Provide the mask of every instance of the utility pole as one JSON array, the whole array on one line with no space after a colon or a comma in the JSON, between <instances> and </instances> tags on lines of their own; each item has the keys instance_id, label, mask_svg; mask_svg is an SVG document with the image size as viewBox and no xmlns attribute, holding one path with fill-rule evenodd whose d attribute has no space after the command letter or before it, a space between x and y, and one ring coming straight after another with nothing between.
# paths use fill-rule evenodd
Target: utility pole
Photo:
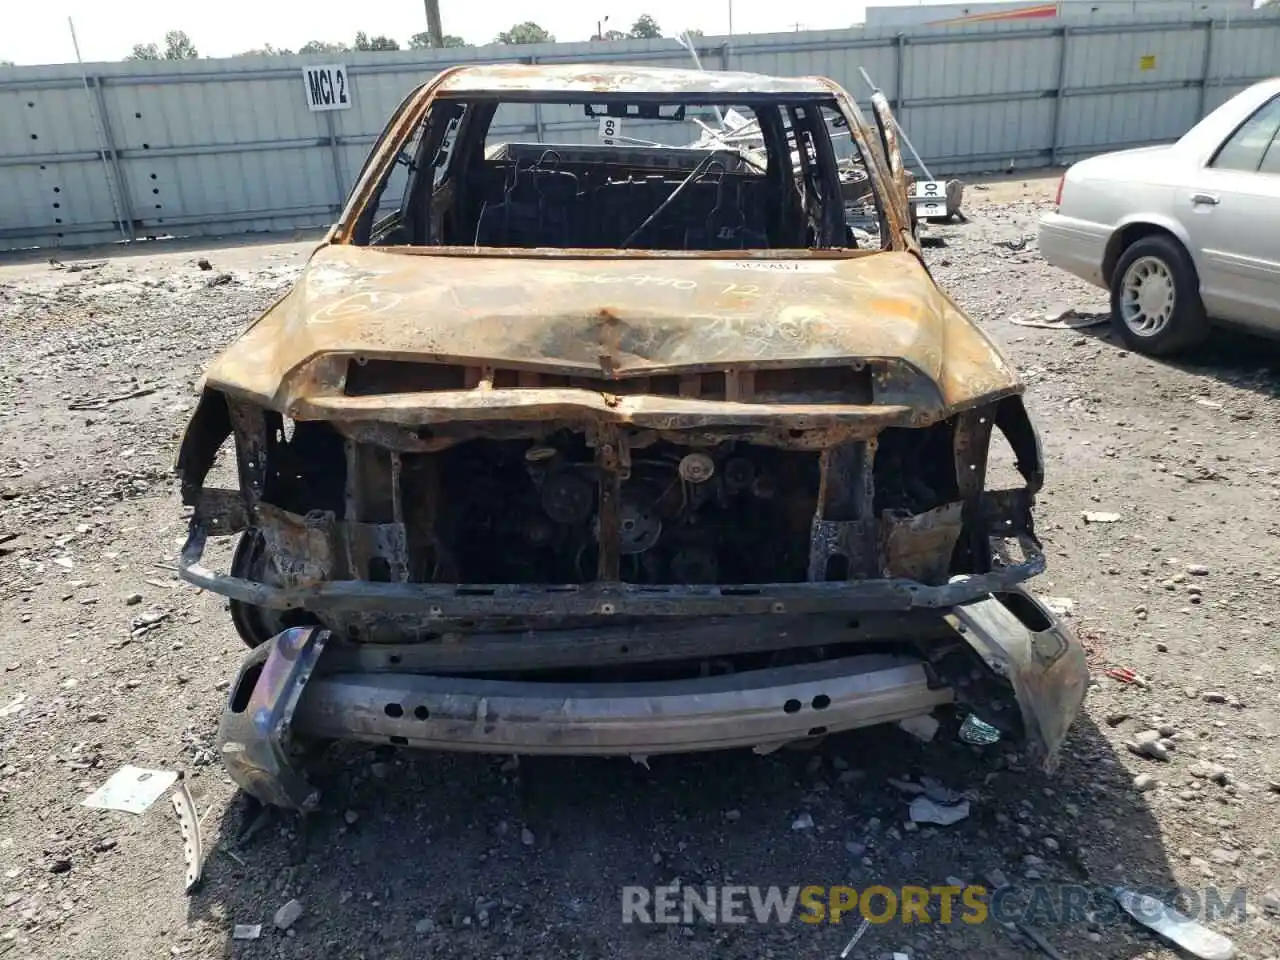
<instances>
[{"instance_id":1,"label":"utility pole","mask_svg":"<svg viewBox=\"0 0 1280 960\"><path fill-rule=\"evenodd\" d=\"M425 5L427 24L427 30L430 43L433 48L443 48L444 43L439 5L439 0L425 0Z\"/></svg>"}]
</instances>

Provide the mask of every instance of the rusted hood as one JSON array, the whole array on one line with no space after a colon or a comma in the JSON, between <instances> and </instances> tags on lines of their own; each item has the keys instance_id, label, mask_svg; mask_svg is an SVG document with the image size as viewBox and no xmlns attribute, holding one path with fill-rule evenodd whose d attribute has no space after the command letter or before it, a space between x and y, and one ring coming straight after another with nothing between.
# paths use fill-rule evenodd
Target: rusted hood
<instances>
[{"instance_id":1,"label":"rusted hood","mask_svg":"<svg viewBox=\"0 0 1280 960\"><path fill-rule=\"evenodd\" d=\"M940 292L914 255L891 252L836 257L802 254L788 258L572 254L526 255L408 252L330 244L315 252L294 290L240 337L207 371L207 385L284 411L305 397L335 392L338 365L326 361L353 356L459 363L490 363L620 378L690 368L821 363L842 359L900 358L937 386L945 405L953 406L1017 387L1016 374L991 341Z\"/></svg>"}]
</instances>

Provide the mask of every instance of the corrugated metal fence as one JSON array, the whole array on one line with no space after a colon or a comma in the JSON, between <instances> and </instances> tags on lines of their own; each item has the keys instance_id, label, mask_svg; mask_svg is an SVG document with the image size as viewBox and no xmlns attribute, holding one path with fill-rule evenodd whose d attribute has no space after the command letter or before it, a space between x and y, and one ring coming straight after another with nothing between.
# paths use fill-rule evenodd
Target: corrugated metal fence
<instances>
[{"instance_id":1,"label":"corrugated metal fence","mask_svg":"<svg viewBox=\"0 0 1280 960\"><path fill-rule=\"evenodd\" d=\"M605 61L688 67L691 59L674 39L606 43L549 44L342 55L350 77L351 109L311 113L304 94L303 65L334 61L335 57L251 57L234 59L0 68L0 249L100 243L123 237L226 234L320 226L331 222L383 123L407 92L449 63L506 60L544 63ZM952 28L826 31L700 39L699 50L705 67L787 75L825 74L844 84L856 97L866 93L856 68L863 66L889 96L906 131L935 174L1048 166L1109 149L1175 139L1201 116L1253 82L1280 72L1280 15L1256 14L1241 18L1171 22L1117 21L1080 26L1007 24ZM514 116L505 131L514 139L583 140L597 135L592 120ZM669 130L653 137L675 143Z\"/></svg>"}]
</instances>

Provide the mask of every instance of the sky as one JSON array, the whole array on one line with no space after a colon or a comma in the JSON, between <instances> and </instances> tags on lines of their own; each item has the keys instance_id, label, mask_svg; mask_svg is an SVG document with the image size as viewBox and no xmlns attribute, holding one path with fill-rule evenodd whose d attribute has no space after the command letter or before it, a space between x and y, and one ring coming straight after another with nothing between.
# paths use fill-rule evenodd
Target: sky
<instances>
[{"instance_id":1,"label":"sky","mask_svg":"<svg viewBox=\"0 0 1280 960\"><path fill-rule=\"evenodd\" d=\"M362 0L358 3L318 2L314 0L214 0L200 3L157 0L0 0L0 59L22 64L73 62L75 57L66 18L72 17L85 61L120 60L138 43L162 42L166 30L185 30L202 56L229 56L266 45L295 50L309 40L350 41L357 31L393 36L404 48L410 35L426 29L422 0ZM609 18L605 29L627 30L642 12L652 15L667 36L683 29L699 29L708 34L728 34L730 7L734 34L845 28L862 21L865 3L815 0L793 5L775 0L563 0L534 5L525 0L440 0L443 29L474 44L486 43L515 23L534 19L561 41L585 41L595 32L597 19ZM871 0L876 5L916 4L920 0Z\"/></svg>"},{"instance_id":2,"label":"sky","mask_svg":"<svg viewBox=\"0 0 1280 960\"><path fill-rule=\"evenodd\" d=\"M295 50L310 40L351 41L357 31L392 36L405 48L409 36L426 28L423 0L362 0L356 3L316 0L218 0L176 3L171 0L0 0L0 59L24 65L75 61L67 17L73 18L84 61L121 60L136 43L157 42L161 47L166 30L185 30L202 56L229 56L266 45ZM699 29L708 34L728 34L731 9L733 33L758 33L813 29L841 29L863 21L866 3L819 0L795 3L772 0L555 0L537 6L525 0L440 0L444 31L476 44L491 42L498 32L533 18L561 41L586 41L596 30L596 21L609 17L604 29L627 30L641 13L650 13L668 37L682 29ZM870 0L873 5L915 5L923 0Z\"/></svg>"}]
</instances>

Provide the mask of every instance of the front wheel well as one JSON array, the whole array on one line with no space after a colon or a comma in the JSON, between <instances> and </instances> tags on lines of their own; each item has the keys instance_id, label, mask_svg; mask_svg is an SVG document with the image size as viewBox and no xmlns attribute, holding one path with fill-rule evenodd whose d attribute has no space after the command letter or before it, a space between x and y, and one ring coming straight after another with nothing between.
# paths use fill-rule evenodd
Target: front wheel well
<instances>
[{"instance_id":1,"label":"front wheel well","mask_svg":"<svg viewBox=\"0 0 1280 960\"><path fill-rule=\"evenodd\" d=\"M1102 263L1102 276L1107 287L1111 285L1117 263L1127 248L1142 238L1157 235L1168 237L1186 250L1181 240L1171 231L1164 227L1146 222L1135 222L1127 225L1114 232L1108 241Z\"/></svg>"}]
</instances>

